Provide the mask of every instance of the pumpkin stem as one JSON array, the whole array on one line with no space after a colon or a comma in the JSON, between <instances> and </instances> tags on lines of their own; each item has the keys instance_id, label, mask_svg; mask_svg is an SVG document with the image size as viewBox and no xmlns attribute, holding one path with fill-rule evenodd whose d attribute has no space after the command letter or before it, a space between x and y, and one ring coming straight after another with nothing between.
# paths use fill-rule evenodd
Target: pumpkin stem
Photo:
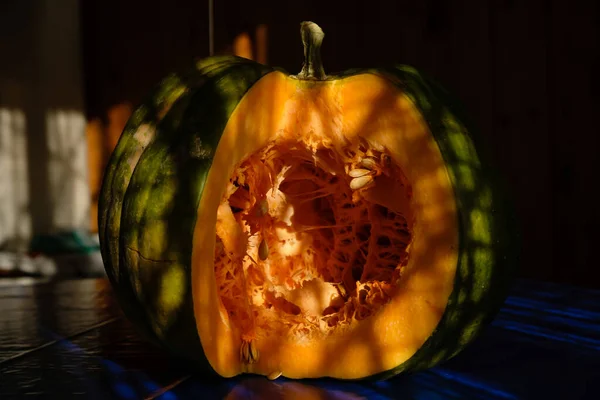
<instances>
[{"instance_id":1,"label":"pumpkin stem","mask_svg":"<svg viewBox=\"0 0 600 400\"><path fill-rule=\"evenodd\" d=\"M301 22L301 36L304 49L304 63L301 71L297 76L298 79L309 80L324 80L326 77L321 58L320 50L324 35L323 31L316 23L308 21Z\"/></svg>"}]
</instances>

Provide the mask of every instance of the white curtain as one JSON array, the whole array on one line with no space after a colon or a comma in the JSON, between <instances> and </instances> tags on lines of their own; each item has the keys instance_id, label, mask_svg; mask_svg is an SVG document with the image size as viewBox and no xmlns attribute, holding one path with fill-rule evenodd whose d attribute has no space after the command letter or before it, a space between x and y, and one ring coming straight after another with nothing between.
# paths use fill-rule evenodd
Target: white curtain
<instances>
[{"instance_id":1,"label":"white curtain","mask_svg":"<svg viewBox=\"0 0 600 400\"><path fill-rule=\"evenodd\" d=\"M27 244L32 235L67 229L88 229L90 199L87 171L87 148L85 129L81 43L81 31L78 0L2 0L0 4L0 38L0 70L0 246L17 247Z\"/></svg>"}]
</instances>

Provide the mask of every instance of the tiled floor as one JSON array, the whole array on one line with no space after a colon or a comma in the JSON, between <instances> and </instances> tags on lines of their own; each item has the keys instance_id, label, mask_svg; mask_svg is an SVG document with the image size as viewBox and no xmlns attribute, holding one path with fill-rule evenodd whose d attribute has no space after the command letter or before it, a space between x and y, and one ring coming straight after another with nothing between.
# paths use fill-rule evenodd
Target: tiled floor
<instances>
[{"instance_id":1,"label":"tiled floor","mask_svg":"<svg viewBox=\"0 0 600 400\"><path fill-rule=\"evenodd\" d=\"M192 373L182 362L168 357L160 350L143 342L122 315L112 296L109 284L101 278L51 282L21 278L21 280L0 279L0 399L38 398L127 399L175 399L246 398L358 399L365 398L388 399L434 398L565 399L600 399L600 292L548 284L520 281L494 322L475 343L454 359L434 369L382 382L341 382L322 380L295 382L283 379L272 382L259 377L243 377L232 380L206 380Z\"/></svg>"}]
</instances>

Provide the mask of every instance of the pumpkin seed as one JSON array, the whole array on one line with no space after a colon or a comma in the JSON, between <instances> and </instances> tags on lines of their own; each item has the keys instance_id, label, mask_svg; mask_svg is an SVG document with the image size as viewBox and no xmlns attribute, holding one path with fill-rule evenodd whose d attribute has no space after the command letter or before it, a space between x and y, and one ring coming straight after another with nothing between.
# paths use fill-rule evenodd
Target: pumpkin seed
<instances>
[{"instance_id":1,"label":"pumpkin seed","mask_svg":"<svg viewBox=\"0 0 600 400\"><path fill-rule=\"evenodd\" d=\"M266 377L270 380L275 380L281 376L282 374L282 372L280 371L275 371L271 373Z\"/></svg>"},{"instance_id":2,"label":"pumpkin seed","mask_svg":"<svg viewBox=\"0 0 600 400\"><path fill-rule=\"evenodd\" d=\"M369 175L365 175L365 176L358 177L351 180L350 184L350 188L353 190L357 190L362 188L366 186L374 181L373 176Z\"/></svg>"},{"instance_id":3,"label":"pumpkin seed","mask_svg":"<svg viewBox=\"0 0 600 400\"><path fill-rule=\"evenodd\" d=\"M244 363L248 363L249 357L248 341L242 340L242 342L240 350L240 360Z\"/></svg>"},{"instance_id":4,"label":"pumpkin seed","mask_svg":"<svg viewBox=\"0 0 600 400\"><path fill-rule=\"evenodd\" d=\"M263 261L266 260L269 254L269 250L268 245L265 239L263 238L259 246L258 253L259 258Z\"/></svg>"},{"instance_id":5,"label":"pumpkin seed","mask_svg":"<svg viewBox=\"0 0 600 400\"><path fill-rule=\"evenodd\" d=\"M367 175L371 173L371 171L367 169L354 169L349 171L349 176L353 178L361 177Z\"/></svg>"},{"instance_id":6,"label":"pumpkin seed","mask_svg":"<svg viewBox=\"0 0 600 400\"><path fill-rule=\"evenodd\" d=\"M259 357L259 352L254 341L250 341L249 344L249 353L250 357L249 361L250 363L254 363L258 361Z\"/></svg>"},{"instance_id":7,"label":"pumpkin seed","mask_svg":"<svg viewBox=\"0 0 600 400\"><path fill-rule=\"evenodd\" d=\"M377 162L372 158L366 157L368 158L362 158L360 162L361 166L370 170L374 168L376 166Z\"/></svg>"},{"instance_id":8,"label":"pumpkin seed","mask_svg":"<svg viewBox=\"0 0 600 400\"><path fill-rule=\"evenodd\" d=\"M240 359L242 363L248 364L252 364L258 361L259 357L259 352L253 340L247 341L242 339L242 342L240 350Z\"/></svg>"}]
</instances>

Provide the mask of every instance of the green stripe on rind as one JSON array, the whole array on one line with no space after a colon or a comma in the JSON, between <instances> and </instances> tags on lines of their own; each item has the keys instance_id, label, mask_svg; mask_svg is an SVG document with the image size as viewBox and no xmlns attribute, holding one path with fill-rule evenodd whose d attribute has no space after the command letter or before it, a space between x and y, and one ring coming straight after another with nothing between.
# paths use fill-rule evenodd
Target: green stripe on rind
<instances>
[{"instance_id":1,"label":"green stripe on rind","mask_svg":"<svg viewBox=\"0 0 600 400\"><path fill-rule=\"evenodd\" d=\"M192 71L174 76L180 84L166 91L164 83L158 86L148 100L134 112L111 158L104 180L101 198L99 221L102 252L107 272L126 314L151 339L181 356L204 359L196 329L191 295L190 270L193 228L196 222L196 210L213 155L230 115L250 87L272 69L237 57L216 57L201 60ZM131 169L127 161L140 147L133 138L143 125L150 123L155 130L153 140L144 147L138 160ZM165 113L161 106L169 97L173 103ZM176 99L172 99L175 90L179 92Z\"/></svg>"},{"instance_id":2,"label":"green stripe on rind","mask_svg":"<svg viewBox=\"0 0 600 400\"><path fill-rule=\"evenodd\" d=\"M481 332L482 328L493 318L503 303L514 277L519 251L519 238L515 214L503 183L495 169L490 166L485 147L473 133L470 123L458 102L449 95L442 87L411 67L400 66L395 68L380 69L375 72L389 79L407 95L423 115L438 145L445 162L454 189L458 212L459 232L459 256L454 288L441 320L435 330L425 343L409 360L392 370L373 376L374 379L386 379L403 372L423 370L434 366L456 355Z\"/></svg>"},{"instance_id":3,"label":"green stripe on rind","mask_svg":"<svg viewBox=\"0 0 600 400\"><path fill-rule=\"evenodd\" d=\"M119 224L114 222L120 221L121 206L124 194L134 169L126 160L134 160L137 154L141 154L145 148L147 144L142 143L134 136L140 126L146 124L152 129L161 120L156 114L165 98L164 93L181 87L181 81L177 76L171 75L161 82L149 97L147 101L136 109L130 118L122 134L105 171L99 202L99 228L101 243L101 250L105 263L109 262L112 267L107 271L112 279L118 282L118 254L108 254L108 248L114 248L118 242ZM154 137L148 137L149 142Z\"/></svg>"},{"instance_id":4,"label":"green stripe on rind","mask_svg":"<svg viewBox=\"0 0 600 400\"><path fill-rule=\"evenodd\" d=\"M119 245L120 225L123 200L137 161L147 146L154 138L155 128L162 120L159 111L166 107L165 100L169 99L172 103L178 99L167 96L168 93L181 94L181 88L185 87L178 75L171 75L166 78L151 92L146 101L135 110L129 120L110 159L104 174L103 183L99 200L99 235L101 252L106 271L121 306L130 319L146 333L147 321L141 318L140 305L136 303L128 280L122 280L120 277L123 272L120 267L119 256ZM149 128L146 139L143 143L135 136L143 125ZM156 340L152 335L147 335L149 339Z\"/></svg>"}]
</instances>

